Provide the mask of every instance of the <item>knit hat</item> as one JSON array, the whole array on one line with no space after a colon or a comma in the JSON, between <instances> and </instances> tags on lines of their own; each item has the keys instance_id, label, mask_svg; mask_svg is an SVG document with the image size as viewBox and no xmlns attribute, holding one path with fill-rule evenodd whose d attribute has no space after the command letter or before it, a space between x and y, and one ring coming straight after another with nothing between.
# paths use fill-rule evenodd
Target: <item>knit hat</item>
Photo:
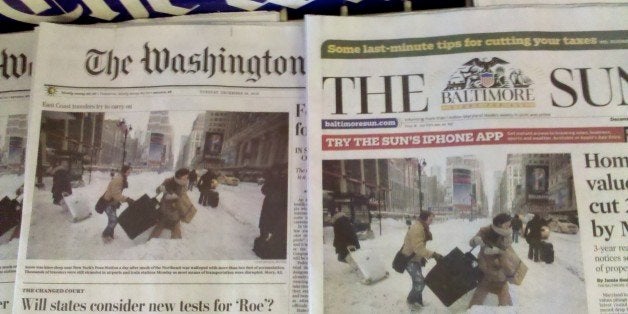
<instances>
[{"instance_id":1,"label":"knit hat","mask_svg":"<svg viewBox=\"0 0 628 314\"><path fill-rule=\"evenodd\" d=\"M497 227L498 227L505 223L509 221L511 221L512 217L508 214L504 213L501 213L499 214L493 218L493 225Z\"/></svg>"}]
</instances>

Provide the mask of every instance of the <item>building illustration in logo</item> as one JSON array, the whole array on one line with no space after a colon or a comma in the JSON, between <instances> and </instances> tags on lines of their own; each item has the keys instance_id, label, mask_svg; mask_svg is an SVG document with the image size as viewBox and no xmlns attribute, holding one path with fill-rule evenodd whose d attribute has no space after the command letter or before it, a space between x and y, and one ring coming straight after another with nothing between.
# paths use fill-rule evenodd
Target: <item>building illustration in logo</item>
<instances>
[{"instance_id":1,"label":"building illustration in logo","mask_svg":"<svg viewBox=\"0 0 628 314\"><path fill-rule=\"evenodd\" d=\"M474 58L460 66L450 77L445 88L442 92L442 110L448 110L482 108L517 108L534 107L534 95L531 86L534 82L519 69L510 66L508 62L496 56L489 59Z\"/></svg>"}]
</instances>

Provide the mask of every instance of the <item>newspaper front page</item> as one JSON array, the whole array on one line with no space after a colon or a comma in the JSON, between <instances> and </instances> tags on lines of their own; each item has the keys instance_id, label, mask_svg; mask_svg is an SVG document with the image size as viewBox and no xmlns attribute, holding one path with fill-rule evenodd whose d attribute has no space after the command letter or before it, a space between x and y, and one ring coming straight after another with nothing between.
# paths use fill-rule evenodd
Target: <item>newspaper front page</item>
<instances>
[{"instance_id":1,"label":"newspaper front page","mask_svg":"<svg viewBox=\"0 0 628 314\"><path fill-rule=\"evenodd\" d=\"M14 312L107 312L111 313L192 312L298 312L307 310L307 237L305 193L304 63L301 25L275 24L264 26L147 26L118 28L90 28L87 33L82 27L45 24L39 29L38 67L33 80L33 106L30 114L22 240L19 251Z\"/></svg>"},{"instance_id":2,"label":"newspaper front page","mask_svg":"<svg viewBox=\"0 0 628 314\"><path fill-rule=\"evenodd\" d=\"M26 145L28 106L35 38L33 32L25 32L0 36L0 313L10 313L11 309L15 276L16 263L19 241L24 174L24 156Z\"/></svg>"},{"instance_id":3,"label":"newspaper front page","mask_svg":"<svg viewBox=\"0 0 628 314\"><path fill-rule=\"evenodd\" d=\"M411 312L534 313L628 313L627 235L628 117L627 39L626 5L592 5L455 10L395 16L365 17L306 17L308 72L309 199L311 206L311 269L310 298L313 313ZM410 261L397 272L390 267L399 249Z\"/></svg>"}]
</instances>

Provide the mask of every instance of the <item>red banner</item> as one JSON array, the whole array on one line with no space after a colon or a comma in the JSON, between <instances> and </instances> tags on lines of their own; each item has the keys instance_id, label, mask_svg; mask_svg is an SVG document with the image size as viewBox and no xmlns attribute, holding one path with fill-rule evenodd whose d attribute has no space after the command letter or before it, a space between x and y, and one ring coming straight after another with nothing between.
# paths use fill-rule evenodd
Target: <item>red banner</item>
<instances>
[{"instance_id":1,"label":"red banner","mask_svg":"<svg viewBox=\"0 0 628 314\"><path fill-rule=\"evenodd\" d=\"M613 143L626 142L626 132L624 127L596 127L591 128L536 128L514 129L486 129L433 132L400 133L378 134L360 134L326 135L322 136L322 146L324 151L347 150L391 149L412 148L460 146L471 145L534 144L563 144L586 143Z\"/></svg>"}]
</instances>

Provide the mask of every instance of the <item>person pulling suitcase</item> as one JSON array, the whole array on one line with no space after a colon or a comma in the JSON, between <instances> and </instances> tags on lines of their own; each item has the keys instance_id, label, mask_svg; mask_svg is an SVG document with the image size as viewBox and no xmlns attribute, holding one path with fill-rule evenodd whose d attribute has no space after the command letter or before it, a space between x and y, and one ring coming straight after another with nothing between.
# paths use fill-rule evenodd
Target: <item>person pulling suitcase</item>
<instances>
[{"instance_id":1,"label":"person pulling suitcase","mask_svg":"<svg viewBox=\"0 0 628 314\"><path fill-rule=\"evenodd\" d=\"M159 238L163 230L167 229L171 231L171 239L182 239L181 221L188 223L190 222L197 210L193 205L187 194L187 189L189 177L189 170L185 168L181 168L176 171L174 176L165 180L157 189L157 193L163 193L159 208L161 215L158 220L157 224L150 235L149 240L153 238Z\"/></svg>"},{"instance_id":2,"label":"person pulling suitcase","mask_svg":"<svg viewBox=\"0 0 628 314\"><path fill-rule=\"evenodd\" d=\"M499 306L512 306L512 299L509 290L508 282L510 274L507 273L505 266L508 261L506 259L513 256L507 250L512 250L511 246L512 242L511 216L505 213L501 213L494 217L491 225L482 227L474 237L469 241L472 247L480 246L481 248L478 257L478 263L483 275L469 303L469 309L474 305L483 305L483 304L488 293L496 294L498 298Z\"/></svg>"},{"instance_id":3,"label":"person pulling suitcase","mask_svg":"<svg viewBox=\"0 0 628 314\"><path fill-rule=\"evenodd\" d=\"M410 307L414 309L420 308L424 306L422 293L426 285L422 270L428 259L432 258L438 262L444 257L440 254L427 249L426 243L432 240L433 236L429 227L432 223L435 215L430 211L420 211L419 220L410 226L404 239L404 244L402 248L401 253L406 256L413 256L407 264L406 269L410 276L412 281L412 286L406 300Z\"/></svg>"},{"instance_id":4,"label":"person pulling suitcase","mask_svg":"<svg viewBox=\"0 0 628 314\"><path fill-rule=\"evenodd\" d=\"M66 160L62 160L59 164L48 171L52 176L53 181L51 191L53 200L53 204L60 206L66 211L68 212L70 211L67 205L64 201L64 196L72 195L71 175L69 169L69 162Z\"/></svg>"},{"instance_id":5,"label":"person pulling suitcase","mask_svg":"<svg viewBox=\"0 0 628 314\"><path fill-rule=\"evenodd\" d=\"M121 168L120 173L112 178L108 185L107 189L99 201L97 207L101 207L108 217L108 221L106 226L102 233L102 238L104 243L110 243L114 238L114 229L117 224L118 219L116 211L124 201L130 205L134 202L132 199L122 194L122 191L128 187L128 177L131 172L131 166L126 165Z\"/></svg>"},{"instance_id":6,"label":"person pulling suitcase","mask_svg":"<svg viewBox=\"0 0 628 314\"><path fill-rule=\"evenodd\" d=\"M355 250L360 249L360 244L353 226L349 218L341 210L340 206L336 206L330 210L331 220L333 225L334 235L333 245L337 254L337 261L344 263L348 263L352 262L348 257L350 250Z\"/></svg>"},{"instance_id":7,"label":"person pulling suitcase","mask_svg":"<svg viewBox=\"0 0 628 314\"><path fill-rule=\"evenodd\" d=\"M200 194L198 202L200 205L205 206L210 205L210 194L215 188L213 181L217 180L217 175L211 168L207 168L206 172L200 177L197 184ZM214 207L216 206L211 206Z\"/></svg>"}]
</instances>

